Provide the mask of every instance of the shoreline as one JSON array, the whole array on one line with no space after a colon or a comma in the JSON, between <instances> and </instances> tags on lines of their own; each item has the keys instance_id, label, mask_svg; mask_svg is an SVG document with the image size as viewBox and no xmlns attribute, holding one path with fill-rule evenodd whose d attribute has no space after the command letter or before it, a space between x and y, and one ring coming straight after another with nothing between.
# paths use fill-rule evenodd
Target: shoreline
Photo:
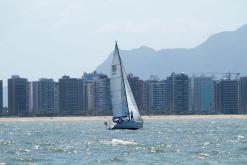
<instances>
[{"instance_id":1,"label":"shoreline","mask_svg":"<svg viewBox=\"0 0 247 165\"><path fill-rule=\"evenodd\" d=\"M0 122L14 122L33 121L98 121L107 121L111 120L112 116L71 116L68 116L64 117L3 117L1 118L0 116ZM181 120L200 119L247 119L247 114L243 114L245 115L161 115L153 116L155 115L147 116L143 116L141 117L145 120Z\"/></svg>"}]
</instances>

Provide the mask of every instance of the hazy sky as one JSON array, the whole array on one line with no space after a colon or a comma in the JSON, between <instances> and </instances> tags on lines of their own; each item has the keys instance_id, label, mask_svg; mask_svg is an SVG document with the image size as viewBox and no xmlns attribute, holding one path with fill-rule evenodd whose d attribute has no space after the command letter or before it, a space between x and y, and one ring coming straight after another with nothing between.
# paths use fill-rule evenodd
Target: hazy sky
<instances>
[{"instance_id":1,"label":"hazy sky","mask_svg":"<svg viewBox=\"0 0 247 165\"><path fill-rule=\"evenodd\" d=\"M217 32L229 30L234 30L247 23L247 0L188 0L184 1L180 0L79 0L0 0L0 78L5 80L13 74L18 74L31 80L36 80L41 77L54 78L55 80L65 74L75 77L79 77L85 72L91 72L101 63L105 60L114 47L114 41L118 40L121 49L132 49L145 45L155 49L184 47L187 48L193 47L204 41L210 35Z\"/></svg>"}]
</instances>

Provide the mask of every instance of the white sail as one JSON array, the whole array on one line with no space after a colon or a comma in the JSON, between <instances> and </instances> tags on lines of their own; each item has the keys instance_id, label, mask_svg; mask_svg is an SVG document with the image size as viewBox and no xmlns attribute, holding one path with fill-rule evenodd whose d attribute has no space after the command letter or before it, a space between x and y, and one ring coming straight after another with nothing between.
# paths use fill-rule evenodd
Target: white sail
<instances>
[{"instance_id":1,"label":"white sail","mask_svg":"<svg viewBox=\"0 0 247 165\"><path fill-rule=\"evenodd\" d=\"M140 112L139 114L138 108L132 93L127 77L123 67L122 66L123 70L122 68L123 72L123 76L125 85L127 100L129 113L133 112L133 117L135 121L140 119L141 118L140 116Z\"/></svg>"},{"instance_id":2,"label":"white sail","mask_svg":"<svg viewBox=\"0 0 247 165\"><path fill-rule=\"evenodd\" d=\"M112 66L111 81L111 95L112 101L113 117L129 117L133 112L133 116L134 120L138 120L141 118L135 101L130 87L127 78L121 59L118 48L117 44L116 42L115 50L113 56Z\"/></svg>"},{"instance_id":3,"label":"white sail","mask_svg":"<svg viewBox=\"0 0 247 165\"><path fill-rule=\"evenodd\" d=\"M115 50L113 56L111 72L111 81L110 85L111 91L111 99L112 103L113 117L125 117L129 116L128 106L127 103L127 99L125 90L125 86L122 74L123 74L122 68L121 65L121 61L117 44L116 43Z\"/></svg>"}]
</instances>

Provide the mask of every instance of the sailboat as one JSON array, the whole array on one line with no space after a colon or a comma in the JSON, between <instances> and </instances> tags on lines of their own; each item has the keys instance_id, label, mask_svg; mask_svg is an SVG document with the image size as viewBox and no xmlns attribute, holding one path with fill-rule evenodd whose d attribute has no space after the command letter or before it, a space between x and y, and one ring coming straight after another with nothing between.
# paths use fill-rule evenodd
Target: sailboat
<instances>
[{"instance_id":1,"label":"sailboat","mask_svg":"<svg viewBox=\"0 0 247 165\"><path fill-rule=\"evenodd\" d=\"M112 108L113 114L112 121L108 122L105 122L106 127L111 130L114 129L139 129L143 128L143 119L142 119L140 114L136 103L131 90L125 71L122 62L119 51L117 42L116 42L114 51L113 56L111 70L111 77L110 84L111 96Z\"/></svg>"}]
</instances>

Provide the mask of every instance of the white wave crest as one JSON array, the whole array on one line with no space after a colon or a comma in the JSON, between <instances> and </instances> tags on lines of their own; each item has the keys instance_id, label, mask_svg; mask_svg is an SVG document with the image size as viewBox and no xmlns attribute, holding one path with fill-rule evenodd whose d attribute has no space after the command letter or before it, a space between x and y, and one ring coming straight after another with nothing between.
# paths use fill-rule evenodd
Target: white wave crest
<instances>
[{"instance_id":1,"label":"white wave crest","mask_svg":"<svg viewBox=\"0 0 247 165\"><path fill-rule=\"evenodd\" d=\"M117 139L113 139L110 141L99 141L103 144L118 145L137 145L138 143L133 140L127 140Z\"/></svg>"},{"instance_id":2,"label":"white wave crest","mask_svg":"<svg viewBox=\"0 0 247 165\"><path fill-rule=\"evenodd\" d=\"M241 135L238 135L237 138L239 140L243 140L245 137Z\"/></svg>"}]
</instances>

